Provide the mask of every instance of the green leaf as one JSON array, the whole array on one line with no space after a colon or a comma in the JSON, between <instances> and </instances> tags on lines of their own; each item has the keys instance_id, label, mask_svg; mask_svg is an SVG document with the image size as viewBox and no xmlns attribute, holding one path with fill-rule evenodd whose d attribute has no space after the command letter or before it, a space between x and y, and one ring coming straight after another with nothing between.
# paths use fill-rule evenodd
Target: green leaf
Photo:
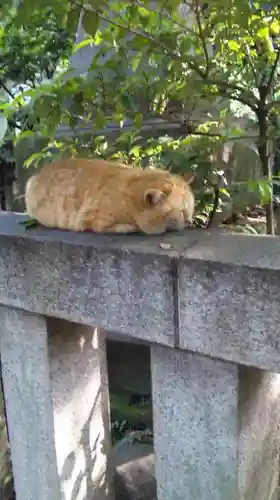
<instances>
[{"instance_id":1,"label":"green leaf","mask_svg":"<svg viewBox=\"0 0 280 500\"><path fill-rule=\"evenodd\" d=\"M98 29L100 20L99 19L98 13L94 12L87 11L84 15L82 22L85 32L93 36L95 35Z\"/></svg>"},{"instance_id":2,"label":"green leaf","mask_svg":"<svg viewBox=\"0 0 280 500\"><path fill-rule=\"evenodd\" d=\"M228 40L227 43L229 48L234 52L238 52L240 49L240 45L237 41L233 40Z\"/></svg>"},{"instance_id":3,"label":"green leaf","mask_svg":"<svg viewBox=\"0 0 280 500\"><path fill-rule=\"evenodd\" d=\"M130 47L135 50L142 50L145 46L145 48L149 46L149 40L148 40L141 36L136 34L136 36L135 34L130 42ZM126 32L123 30L124 35L125 35L127 34L127 30Z\"/></svg>"},{"instance_id":4,"label":"green leaf","mask_svg":"<svg viewBox=\"0 0 280 500\"><path fill-rule=\"evenodd\" d=\"M136 158L139 158L141 153L141 149L140 146L135 146L131 148L129 152L129 155Z\"/></svg>"},{"instance_id":5,"label":"green leaf","mask_svg":"<svg viewBox=\"0 0 280 500\"><path fill-rule=\"evenodd\" d=\"M85 47L93 43L94 42L94 38L92 37L88 38L86 38L74 46L73 50L73 54L75 53L84 47Z\"/></svg>"},{"instance_id":6,"label":"green leaf","mask_svg":"<svg viewBox=\"0 0 280 500\"><path fill-rule=\"evenodd\" d=\"M36 7L36 0L25 0L24 2L20 2L17 9L17 14L14 20L14 24L16 27L20 27L27 22L30 18L30 12L32 12Z\"/></svg>"},{"instance_id":7,"label":"green leaf","mask_svg":"<svg viewBox=\"0 0 280 500\"><path fill-rule=\"evenodd\" d=\"M19 225L20 224L24 226L25 226L25 230L28 230L33 228L40 227L40 226L39 222L35 219L29 218L31 219L29 219L25 221L19 221Z\"/></svg>"},{"instance_id":8,"label":"green leaf","mask_svg":"<svg viewBox=\"0 0 280 500\"><path fill-rule=\"evenodd\" d=\"M100 109L96 111L95 120L95 124L97 127L102 129L103 128L106 126L106 120L104 112Z\"/></svg>"},{"instance_id":9,"label":"green leaf","mask_svg":"<svg viewBox=\"0 0 280 500\"><path fill-rule=\"evenodd\" d=\"M260 195L262 204L268 204L271 199L272 193L272 189L270 183L267 181L260 181L258 184L258 188Z\"/></svg>"},{"instance_id":10,"label":"green leaf","mask_svg":"<svg viewBox=\"0 0 280 500\"><path fill-rule=\"evenodd\" d=\"M137 113L134 117L133 122L134 120L135 126L139 129L141 129L143 121L143 117L142 113Z\"/></svg>"},{"instance_id":11,"label":"green leaf","mask_svg":"<svg viewBox=\"0 0 280 500\"><path fill-rule=\"evenodd\" d=\"M28 168L34 163L37 163L41 158L42 156L40 152L38 153L33 153L29 158L25 160L24 165L27 169Z\"/></svg>"},{"instance_id":12,"label":"green leaf","mask_svg":"<svg viewBox=\"0 0 280 500\"><path fill-rule=\"evenodd\" d=\"M78 24L80 14L81 10L80 7L74 7L68 12L66 24L66 28L69 33L76 31Z\"/></svg>"},{"instance_id":13,"label":"green leaf","mask_svg":"<svg viewBox=\"0 0 280 500\"><path fill-rule=\"evenodd\" d=\"M256 189L257 186L258 188L258 182L256 181L248 181L248 191L253 193Z\"/></svg>"},{"instance_id":14,"label":"green leaf","mask_svg":"<svg viewBox=\"0 0 280 500\"><path fill-rule=\"evenodd\" d=\"M132 67L132 71L135 73L140 63L142 58L142 54L139 54L133 58L132 61L131 65Z\"/></svg>"},{"instance_id":15,"label":"green leaf","mask_svg":"<svg viewBox=\"0 0 280 500\"><path fill-rule=\"evenodd\" d=\"M93 7L94 9L99 10L103 7L104 1L105 0L87 0L87 3Z\"/></svg>"},{"instance_id":16,"label":"green leaf","mask_svg":"<svg viewBox=\"0 0 280 500\"><path fill-rule=\"evenodd\" d=\"M141 16L148 17L150 16L150 12L149 10L145 8L140 6L138 9L138 11Z\"/></svg>"}]
</instances>

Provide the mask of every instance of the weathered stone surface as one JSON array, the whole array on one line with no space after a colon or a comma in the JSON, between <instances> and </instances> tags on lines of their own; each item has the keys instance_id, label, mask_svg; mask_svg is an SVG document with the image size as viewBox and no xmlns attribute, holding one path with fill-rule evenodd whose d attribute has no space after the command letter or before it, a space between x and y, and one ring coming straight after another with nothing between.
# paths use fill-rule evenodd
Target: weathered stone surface
<instances>
[{"instance_id":1,"label":"weathered stone surface","mask_svg":"<svg viewBox=\"0 0 280 500\"><path fill-rule=\"evenodd\" d=\"M240 492L240 498L246 500L280 500L279 482L280 418L280 374L275 374L252 368L239 366L239 417L240 429L238 463L238 477Z\"/></svg>"},{"instance_id":2,"label":"weathered stone surface","mask_svg":"<svg viewBox=\"0 0 280 500\"><path fill-rule=\"evenodd\" d=\"M174 345L174 314L172 280L170 268L172 257L159 247L161 239L142 238L138 235L128 237L87 234L77 234L65 231L30 230L26 231L17 221L25 218L12 214L0 215L0 236L1 240L0 253L0 303L51 316L58 317L85 324L96 325L105 329L128 334L133 337L169 345ZM181 248L186 248L189 240L181 239ZM174 235L169 235L170 241L174 240Z\"/></svg>"},{"instance_id":3,"label":"weathered stone surface","mask_svg":"<svg viewBox=\"0 0 280 500\"><path fill-rule=\"evenodd\" d=\"M0 256L0 303L89 325L94 324L107 330L119 332L133 338L187 349L205 354L270 370L278 371L280 348L276 325L280 324L280 311L278 307L280 262L280 238L247 236L205 231L187 231L183 234L168 234L161 237L146 237L142 235L119 236L80 234L64 231L38 229L27 231L16 221L25 217L12 214L0 215L0 235L1 239ZM164 250L159 246L162 241L169 244L171 248ZM269 308L270 314L263 314Z\"/></svg>"},{"instance_id":4,"label":"weathered stone surface","mask_svg":"<svg viewBox=\"0 0 280 500\"><path fill-rule=\"evenodd\" d=\"M105 336L91 327L76 325L65 321L50 319L46 322L42 317L22 311L0 307L0 343L2 362L4 389L10 434L14 480L16 493L18 500L29 500L35 498L39 500L61 500L61 492L63 500L77 500L81 498L88 500L103 500L112 498L112 477L107 460L110 448L109 402L106 359Z\"/></svg>"},{"instance_id":5,"label":"weathered stone surface","mask_svg":"<svg viewBox=\"0 0 280 500\"><path fill-rule=\"evenodd\" d=\"M93 325L152 344L152 359L156 468L159 500L274 500L277 493L279 454L279 376L259 369L279 372L280 349L278 328L280 321L280 239L212 233L205 231L187 231L183 234L169 234L162 237L128 236L111 236L40 230L25 231L16 221L19 217L12 214L0 215L0 303L13 309L0 308L0 343L16 486L23 492L19 500L59 498L59 483L54 458L55 450L45 318L15 308L68 320L85 325L71 334L69 324L62 335L50 336L51 370L54 394L56 442L60 475L71 484L73 500L84 487L94 454L94 433L89 422L102 423L100 438L106 434L99 404L96 421L91 413L90 421L84 421L90 406L88 390L95 394L102 377L96 355L77 350L77 335L89 336ZM74 449L83 439L84 433L93 440L92 455L77 458ZM87 368L90 364L97 378L95 386ZM62 430L65 440L70 436L66 448L58 434ZM22 437L32 435L31 447ZM170 249L162 249L160 242L169 243ZM41 497L34 495L39 486ZM81 408L77 414L73 406ZM255 369L240 365L253 365Z\"/></svg>"},{"instance_id":6,"label":"weathered stone surface","mask_svg":"<svg viewBox=\"0 0 280 500\"><path fill-rule=\"evenodd\" d=\"M154 434L156 461L156 472L159 500L169 500L174 497L178 500L273 500L278 490L279 467L279 423L280 381L278 375L273 375L254 369L239 369L238 365L196 355L155 346L152 350L152 370L154 409Z\"/></svg>"},{"instance_id":7,"label":"weathered stone surface","mask_svg":"<svg viewBox=\"0 0 280 500\"><path fill-rule=\"evenodd\" d=\"M19 311L0 306L0 346L4 392L9 430L15 491L19 500L29 500L33 499L48 500L61 500L59 480L57 471L51 393L47 347L47 331L44 318L23 311Z\"/></svg>"},{"instance_id":8,"label":"weathered stone surface","mask_svg":"<svg viewBox=\"0 0 280 500\"><path fill-rule=\"evenodd\" d=\"M63 495L63 500L103 500L112 498L112 472L108 465L107 459L111 447L110 432L110 418L105 338L104 333L91 327L78 325L65 321L48 319L50 369L52 394L54 414L54 426L57 464Z\"/></svg>"},{"instance_id":9,"label":"weathered stone surface","mask_svg":"<svg viewBox=\"0 0 280 500\"><path fill-rule=\"evenodd\" d=\"M186 258L181 260L179 267L179 277L180 347L242 364L257 366L264 369L279 371L280 347L278 327L280 323L280 309L279 305L280 287L280 237L250 237L217 233L209 237L206 244L198 244L186 252Z\"/></svg>"},{"instance_id":10,"label":"weathered stone surface","mask_svg":"<svg viewBox=\"0 0 280 500\"><path fill-rule=\"evenodd\" d=\"M196 260L200 262L205 261L209 262L209 266L213 263L228 264L240 267L280 271L280 237L276 237L267 235L262 236L241 234L231 234L227 232L221 232L216 229L211 231L203 231L205 239L197 240L196 244L186 249L184 257L190 260Z\"/></svg>"}]
</instances>

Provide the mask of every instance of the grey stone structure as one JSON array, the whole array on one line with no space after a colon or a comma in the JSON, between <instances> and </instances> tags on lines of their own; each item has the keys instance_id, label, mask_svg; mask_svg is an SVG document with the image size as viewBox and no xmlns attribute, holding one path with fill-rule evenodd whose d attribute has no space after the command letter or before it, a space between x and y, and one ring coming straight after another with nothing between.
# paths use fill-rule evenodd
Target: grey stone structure
<instances>
[{"instance_id":1,"label":"grey stone structure","mask_svg":"<svg viewBox=\"0 0 280 500\"><path fill-rule=\"evenodd\" d=\"M197 230L159 237L82 234L37 228L27 231L19 223L25 216L2 212L0 220L0 343L4 392L8 422L13 470L17 500L102 500L113 499L110 448L109 405L104 331L117 332L129 341L150 344L154 420L155 466L158 500L274 500L278 499L280 432L280 348L278 327L280 323L280 239Z\"/></svg>"}]
</instances>

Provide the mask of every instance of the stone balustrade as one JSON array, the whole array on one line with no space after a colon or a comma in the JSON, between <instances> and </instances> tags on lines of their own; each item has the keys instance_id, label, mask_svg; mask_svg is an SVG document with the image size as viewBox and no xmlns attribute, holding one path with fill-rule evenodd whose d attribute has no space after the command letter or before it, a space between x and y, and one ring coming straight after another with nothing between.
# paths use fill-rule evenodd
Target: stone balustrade
<instances>
[{"instance_id":1,"label":"stone balustrade","mask_svg":"<svg viewBox=\"0 0 280 500\"><path fill-rule=\"evenodd\" d=\"M3 212L0 216L0 347L3 383L15 486L17 500L104 500L113 498L110 456L110 428L105 332L113 332L150 345L157 488L158 500L278 500L280 433L280 330L280 239L195 230L158 237L79 234L54 230L32 229L28 231L18 223L25 216Z\"/></svg>"}]
</instances>

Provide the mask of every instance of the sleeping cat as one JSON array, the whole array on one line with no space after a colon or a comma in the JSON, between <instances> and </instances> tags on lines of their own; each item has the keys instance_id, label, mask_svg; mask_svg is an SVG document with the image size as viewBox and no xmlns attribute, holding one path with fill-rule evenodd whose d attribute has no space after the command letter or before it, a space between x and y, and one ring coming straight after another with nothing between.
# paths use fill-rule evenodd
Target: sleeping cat
<instances>
[{"instance_id":1,"label":"sleeping cat","mask_svg":"<svg viewBox=\"0 0 280 500\"><path fill-rule=\"evenodd\" d=\"M28 180L25 193L26 208L29 215L44 226L77 231L85 231L122 233L143 232L147 234L161 234L168 230L182 230L191 223L194 210L194 198L190 185L193 178L182 178L164 170L147 168L148 169L133 168L99 159L90 160L77 158L72 158L67 160L60 160L46 165Z\"/></svg>"}]
</instances>

